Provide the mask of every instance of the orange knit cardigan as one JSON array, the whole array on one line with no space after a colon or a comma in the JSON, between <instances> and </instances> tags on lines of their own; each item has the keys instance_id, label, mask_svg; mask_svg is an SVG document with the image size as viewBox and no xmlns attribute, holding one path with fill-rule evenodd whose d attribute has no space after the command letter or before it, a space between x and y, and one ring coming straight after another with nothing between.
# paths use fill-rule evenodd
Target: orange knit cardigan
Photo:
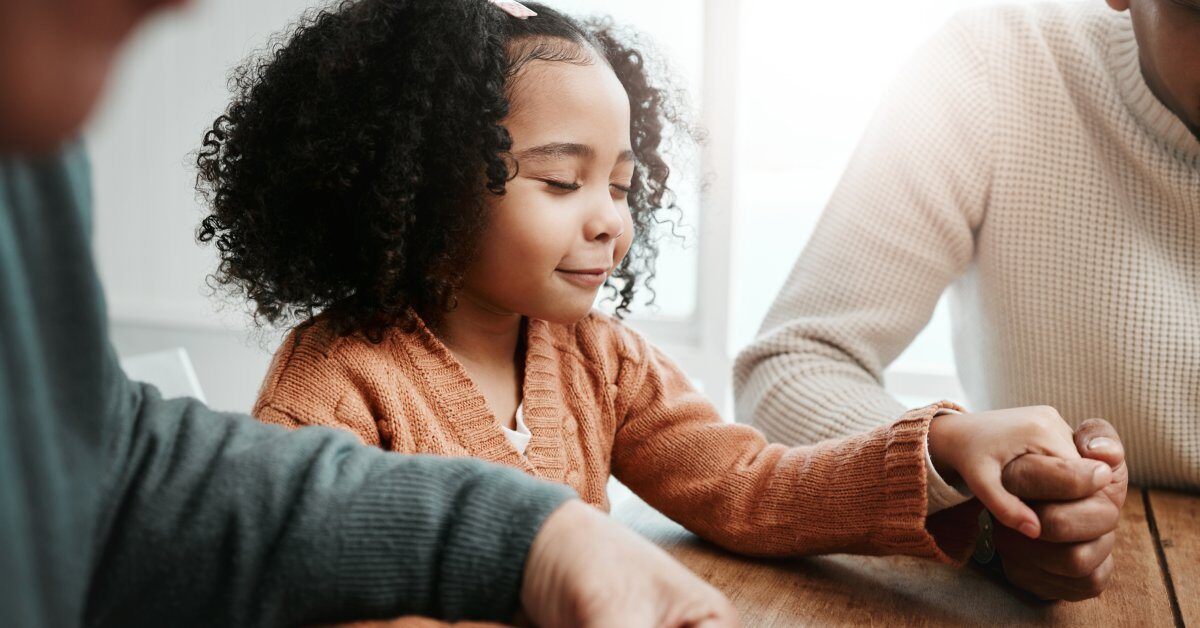
<instances>
[{"instance_id":1,"label":"orange knit cardigan","mask_svg":"<svg viewBox=\"0 0 1200 628\"><path fill-rule=\"evenodd\" d=\"M447 348L422 324L413 334L394 330L377 345L359 337L337 337L321 319L293 331L277 351L253 412L260 420L291 426L329 426L353 431L363 442L397 452L474 457L519 468L536 477L568 484L592 505L607 510L606 484L611 473L653 507L698 535L735 552L763 556L789 556L821 553L904 554L957 563L965 560L973 543L978 507L954 508L927 518L925 450L929 423L936 409L954 406L945 402L909 412L891 424L858 436L800 448L768 443L753 427L723 422L716 409L694 390L681 370L633 330L602 314L592 314L572 326L529 320L523 391L524 417L532 436L523 456L508 441L480 391Z\"/></svg>"}]
</instances>

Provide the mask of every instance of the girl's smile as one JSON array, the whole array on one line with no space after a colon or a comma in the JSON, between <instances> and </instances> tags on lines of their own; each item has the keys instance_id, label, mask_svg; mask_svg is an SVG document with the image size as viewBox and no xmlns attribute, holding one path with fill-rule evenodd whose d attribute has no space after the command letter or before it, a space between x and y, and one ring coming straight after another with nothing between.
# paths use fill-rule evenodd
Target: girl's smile
<instances>
[{"instance_id":1,"label":"girl's smile","mask_svg":"<svg viewBox=\"0 0 1200 628\"><path fill-rule=\"evenodd\" d=\"M608 277L611 268L605 268L583 269L576 270L560 268L556 268L555 272L564 279L581 287L594 291L604 284Z\"/></svg>"}]
</instances>

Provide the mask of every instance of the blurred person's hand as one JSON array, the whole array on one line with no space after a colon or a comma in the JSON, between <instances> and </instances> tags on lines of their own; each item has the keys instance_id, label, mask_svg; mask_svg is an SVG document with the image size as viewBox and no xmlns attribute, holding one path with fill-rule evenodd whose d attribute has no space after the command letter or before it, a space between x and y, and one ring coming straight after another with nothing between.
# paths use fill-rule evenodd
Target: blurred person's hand
<instances>
[{"instance_id":1,"label":"blurred person's hand","mask_svg":"<svg viewBox=\"0 0 1200 628\"><path fill-rule=\"evenodd\" d=\"M552 514L536 537L527 560L521 596L524 611L534 624L543 628L614 626L719 628L739 625L736 611L722 594L696 576L655 545L596 510L576 500L567 503Z\"/></svg>"},{"instance_id":2,"label":"blurred person's hand","mask_svg":"<svg viewBox=\"0 0 1200 628\"><path fill-rule=\"evenodd\" d=\"M1083 423L1072 437L1082 459L1070 460L1031 454L1017 458L1005 467L1002 481L1009 492L1030 503L1043 525L1040 537L1034 540L997 522L993 534L994 547L1000 556L1006 577L1014 585L1046 600L1081 600L1097 596L1108 586L1115 568L1112 555L1120 513L1128 490L1128 471L1120 438L1115 429L1106 421L1093 419ZM1104 462L1112 471L1109 480L1098 487L1094 482L1094 461Z\"/></svg>"}]
</instances>

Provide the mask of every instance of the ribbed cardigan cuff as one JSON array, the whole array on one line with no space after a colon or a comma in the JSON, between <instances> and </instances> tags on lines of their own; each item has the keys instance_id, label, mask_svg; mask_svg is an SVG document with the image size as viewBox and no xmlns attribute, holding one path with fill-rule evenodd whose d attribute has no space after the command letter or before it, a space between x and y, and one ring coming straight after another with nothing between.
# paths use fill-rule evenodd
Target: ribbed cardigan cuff
<instances>
[{"instance_id":1,"label":"ribbed cardigan cuff","mask_svg":"<svg viewBox=\"0 0 1200 628\"><path fill-rule=\"evenodd\" d=\"M879 542L888 552L927 558L950 564L960 564L966 560L974 543L975 531L971 521L962 516L946 516L935 519L940 524L931 530L927 524L927 490L928 480L925 461L930 423L939 410L950 409L962 412L962 408L951 402L944 401L905 413L889 430L884 459L885 505L879 525ZM952 509L958 515L960 509Z\"/></svg>"},{"instance_id":2,"label":"ribbed cardigan cuff","mask_svg":"<svg viewBox=\"0 0 1200 628\"><path fill-rule=\"evenodd\" d=\"M386 618L409 614L432 616L452 621L471 619L510 622L518 609L520 588L527 557L534 539L549 515L576 494L568 487L536 480L518 471L486 465L474 460L451 460L422 457L427 473L414 483L414 473L390 473L381 475L376 483L347 508L338 528L341 544L337 573L339 607L355 609L358 616Z\"/></svg>"}]
</instances>

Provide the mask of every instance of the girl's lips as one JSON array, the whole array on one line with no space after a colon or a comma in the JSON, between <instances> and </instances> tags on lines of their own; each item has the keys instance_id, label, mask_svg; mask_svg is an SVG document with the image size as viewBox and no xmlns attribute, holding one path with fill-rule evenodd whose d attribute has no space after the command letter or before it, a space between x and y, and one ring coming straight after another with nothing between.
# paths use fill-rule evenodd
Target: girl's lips
<instances>
[{"instance_id":1,"label":"girl's lips","mask_svg":"<svg viewBox=\"0 0 1200 628\"><path fill-rule=\"evenodd\" d=\"M608 269L591 269L579 270L555 269L557 273L566 280L570 282L585 288L596 288L604 284L607 278L608 273Z\"/></svg>"}]
</instances>

